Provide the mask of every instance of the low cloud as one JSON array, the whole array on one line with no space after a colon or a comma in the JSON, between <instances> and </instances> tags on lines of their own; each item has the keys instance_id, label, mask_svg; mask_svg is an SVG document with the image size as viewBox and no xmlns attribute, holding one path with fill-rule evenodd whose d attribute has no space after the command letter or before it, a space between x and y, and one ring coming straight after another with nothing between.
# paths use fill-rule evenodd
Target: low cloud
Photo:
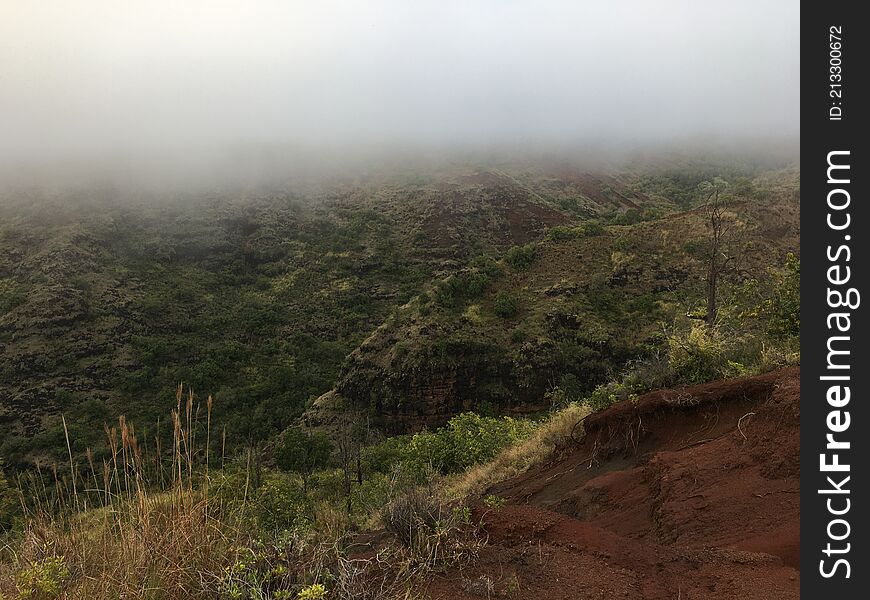
<instances>
[{"instance_id":1,"label":"low cloud","mask_svg":"<svg viewBox=\"0 0 870 600\"><path fill-rule=\"evenodd\" d=\"M0 174L48 165L76 172L98 163L112 168L197 169L207 164L231 164L235 157L318 154L447 151L454 149L636 147L652 144L794 137L799 133L799 4L794 2L762 0L709 3L684 0L607 2L486 0L476 2L376 0L371 2L259 0L128 1L101 0L21 2L5 0L0 29Z\"/></svg>"}]
</instances>

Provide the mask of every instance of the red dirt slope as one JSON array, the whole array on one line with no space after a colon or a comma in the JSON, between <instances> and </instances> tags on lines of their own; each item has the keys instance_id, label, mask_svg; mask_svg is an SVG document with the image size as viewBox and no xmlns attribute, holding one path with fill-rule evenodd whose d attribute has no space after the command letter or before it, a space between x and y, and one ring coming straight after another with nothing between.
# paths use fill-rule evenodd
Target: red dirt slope
<instances>
[{"instance_id":1,"label":"red dirt slope","mask_svg":"<svg viewBox=\"0 0 870 600\"><path fill-rule=\"evenodd\" d=\"M587 419L585 440L570 455L494 487L488 492L507 499L507 506L493 510L478 508L490 540L477 562L433 579L428 590L432 598L467 599L485 597L560 599L782 599L799 598L799 367L760 376L647 394L634 403L625 401Z\"/></svg>"}]
</instances>

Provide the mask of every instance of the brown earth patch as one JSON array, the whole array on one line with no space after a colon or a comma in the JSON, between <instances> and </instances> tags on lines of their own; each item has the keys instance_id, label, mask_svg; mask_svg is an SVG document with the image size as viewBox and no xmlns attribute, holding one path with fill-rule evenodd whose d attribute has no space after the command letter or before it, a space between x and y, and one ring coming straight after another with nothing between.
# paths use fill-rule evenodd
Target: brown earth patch
<instances>
[{"instance_id":1,"label":"brown earth patch","mask_svg":"<svg viewBox=\"0 0 870 600\"><path fill-rule=\"evenodd\" d=\"M458 600L485 597L572 599L786 599L799 597L799 367L763 375L650 393L633 402L623 402L587 418L585 439L570 455L493 487L488 493L505 498L508 504L500 509L475 508L490 541L476 562L432 578L427 588L431 598Z\"/></svg>"}]
</instances>

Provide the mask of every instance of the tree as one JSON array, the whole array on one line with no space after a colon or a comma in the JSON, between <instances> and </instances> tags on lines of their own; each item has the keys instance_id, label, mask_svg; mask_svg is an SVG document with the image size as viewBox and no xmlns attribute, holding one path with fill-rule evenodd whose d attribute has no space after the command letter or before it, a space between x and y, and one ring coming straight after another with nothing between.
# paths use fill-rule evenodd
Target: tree
<instances>
[{"instance_id":1,"label":"tree","mask_svg":"<svg viewBox=\"0 0 870 600\"><path fill-rule=\"evenodd\" d=\"M352 472L355 472L358 486L363 484L362 451L364 444L368 442L371 436L371 430L368 417L364 417L353 411L346 411L341 418L337 438L338 450L343 472L343 484L346 501L346 509L349 515L352 507L351 502Z\"/></svg>"},{"instance_id":2,"label":"tree","mask_svg":"<svg viewBox=\"0 0 870 600\"><path fill-rule=\"evenodd\" d=\"M698 187L706 196L705 207L709 232L708 244L706 250L706 312L704 319L708 328L712 328L715 324L718 313L718 290L721 278L725 274L734 258L731 235L734 222L727 210L727 204L724 194L727 183L722 179L717 177L710 181L702 182Z\"/></svg>"},{"instance_id":3,"label":"tree","mask_svg":"<svg viewBox=\"0 0 870 600\"><path fill-rule=\"evenodd\" d=\"M332 444L327 436L323 432L317 431L304 431L298 427L290 427L283 435L278 449L276 453L276 462L281 469L299 473L303 480L303 490L307 492L310 475L317 469L328 466L332 451Z\"/></svg>"}]
</instances>

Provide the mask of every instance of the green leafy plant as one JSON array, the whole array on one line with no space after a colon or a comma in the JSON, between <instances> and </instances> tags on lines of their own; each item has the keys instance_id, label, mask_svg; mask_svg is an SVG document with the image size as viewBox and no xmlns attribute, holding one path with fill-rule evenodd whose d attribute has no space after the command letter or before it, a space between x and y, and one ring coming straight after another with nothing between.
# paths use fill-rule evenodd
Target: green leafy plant
<instances>
[{"instance_id":1,"label":"green leafy plant","mask_svg":"<svg viewBox=\"0 0 870 600\"><path fill-rule=\"evenodd\" d=\"M298 600L324 600L327 596L327 591L325 585L317 583L319 584L313 584L302 589L298 595Z\"/></svg>"},{"instance_id":2,"label":"green leafy plant","mask_svg":"<svg viewBox=\"0 0 870 600\"><path fill-rule=\"evenodd\" d=\"M291 427L284 432L278 449L276 453L276 461L279 467L285 470L298 473L302 476L304 490L307 491L309 477L314 470L326 466L329 462L332 451L332 444L324 432L317 431L313 432L305 431L298 427Z\"/></svg>"},{"instance_id":3,"label":"green leafy plant","mask_svg":"<svg viewBox=\"0 0 870 600\"><path fill-rule=\"evenodd\" d=\"M451 506L435 496L425 494L418 490L412 490L395 499L386 506L383 513L383 520L387 528L397 536L407 551L413 564L430 568L452 565L474 557L482 544L471 519L471 510L466 505Z\"/></svg>"},{"instance_id":4,"label":"green leafy plant","mask_svg":"<svg viewBox=\"0 0 870 600\"><path fill-rule=\"evenodd\" d=\"M63 590L64 584L71 574L63 556L49 555L25 568L19 572L17 579L17 587L22 598L30 600L49 600L59 597Z\"/></svg>"},{"instance_id":5,"label":"green leafy plant","mask_svg":"<svg viewBox=\"0 0 870 600\"><path fill-rule=\"evenodd\" d=\"M492 459L501 449L526 437L534 430L534 424L528 421L506 417L498 418L481 416L475 413L468 412L453 417L444 428L431 432L422 432L412 436L407 453L409 462L421 472L429 465L440 471L445 473L462 471L473 465L482 463Z\"/></svg>"},{"instance_id":6,"label":"green leafy plant","mask_svg":"<svg viewBox=\"0 0 870 600\"><path fill-rule=\"evenodd\" d=\"M590 220L585 223L582 227L582 231L583 235L589 237L601 235L605 230L604 226L597 220Z\"/></svg>"},{"instance_id":7,"label":"green leafy plant","mask_svg":"<svg viewBox=\"0 0 870 600\"><path fill-rule=\"evenodd\" d=\"M729 358L729 350L724 341L717 331L695 326L686 334L671 335L668 339L668 361L675 380L681 383L702 383L718 379L739 375L745 373L745 366Z\"/></svg>"},{"instance_id":8,"label":"green leafy plant","mask_svg":"<svg viewBox=\"0 0 870 600\"><path fill-rule=\"evenodd\" d=\"M506 499L499 496L494 495L490 494L485 497L483 501L484 505L490 508L499 508L503 507L507 503Z\"/></svg>"},{"instance_id":9,"label":"green leafy plant","mask_svg":"<svg viewBox=\"0 0 870 600\"><path fill-rule=\"evenodd\" d=\"M537 249L535 245L531 243L524 245L511 247L506 254L505 259L508 264L512 267L519 270L528 268L535 260L537 256Z\"/></svg>"},{"instance_id":10,"label":"green leafy plant","mask_svg":"<svg viewBox=\"0 0 870 600\"><path fill-rule=\"evenodd\" d=\"M503 318L511 318L517 315L519 311L519 300L513 295L504 291L499 291L494 300L493 309L496 315Z\"/></svg>"},{"instance_id":11,"label":"green leafy plant","mask_svg":"<svg viewBox=\"0 0 870 600\"><path fill-rule=\"evenodd\" d=\"M304 491L294 479L281 473L269 475L256 492L254 504L254 514L261 529L271 531L289 530L304 525L307 521L306 517L308 509Z\"/></svg>"},{"instance_id":12,"label":"green leafy plant","mask_svg":"<svg viewBox=\"0 0 870 600\"><path fill-rule=\"evenodd\" d=\"M761 313L768 318L768 330L771 335L779 337L796 336L800 334L800 260L792 253L788 253L782 270L774 272L773 291L772 296L763 303Z\"/></svg>"}]
</instances>

